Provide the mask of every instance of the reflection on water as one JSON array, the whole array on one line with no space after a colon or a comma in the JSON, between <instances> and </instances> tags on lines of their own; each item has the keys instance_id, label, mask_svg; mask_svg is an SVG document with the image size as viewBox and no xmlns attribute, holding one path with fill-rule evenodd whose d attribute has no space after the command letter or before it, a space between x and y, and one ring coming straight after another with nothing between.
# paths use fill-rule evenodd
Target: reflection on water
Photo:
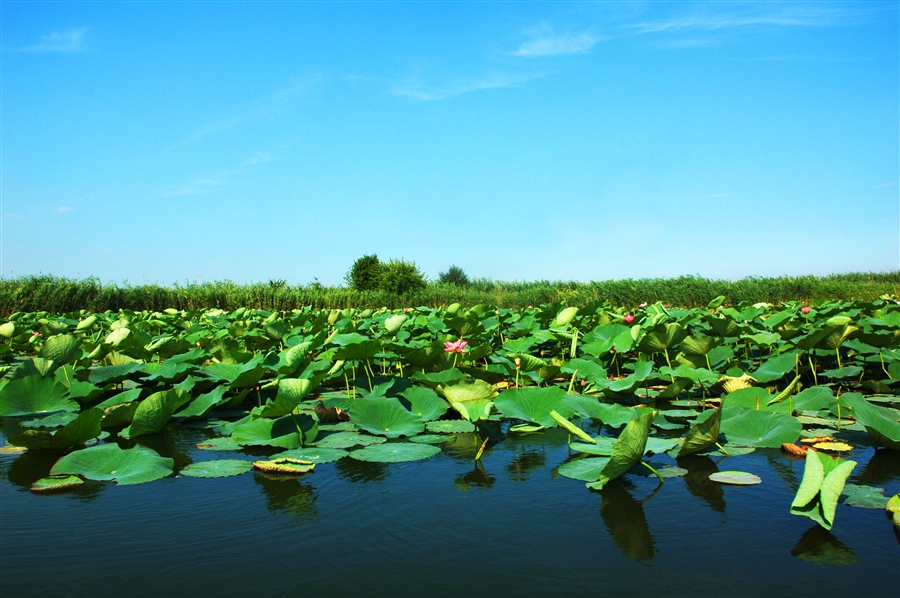
<instances>
[{"instance_id":1,"label":"reflection on water","mask_svg":"<svg viewBox=\"0 0 900 598\"><path fill-rule=\"evenodd\" d=\"M858 479L856 483L864 485L883 485L900 476L900 458L897 457L897 451L892 451L891 449L879 448L874 453L859 475Z\"/></svg>"},{"instance_id":2,"label":"reflection on water","mask_svg":"<svg viewBox=\"0 0 900 598\"><path fill-rule=\"evenodd\" d=\"M0 470L12 484L18 487L23 491L30 491L31 485L38 480L49 475L49 471L62 454L55 451L32 450L11 459L7 456L1 460L2 466ZM106 485L105 483L88 481L78 488L49 493L43 493L39 496L48 497L56 497L61 496L79 501L89 502L98 497Z\"/></svg>"},{"instance_id":3,"label":"reflection on water","mask_svg":"<svg viewBox=\"0 0 900 598\"><path fill-rule=\"evenodd\" d=\"M356 483L377 482L381 482L388 476L388 464L384 463L367 462L349 458L344 458L335 462L335 470L338 477L348 481Z\"/></svg>"},{"instance_id":4,"label":"reflection on water","mask_svg":"<svg viewBox=\"0 0 900 598\"><path fill-rule=\"evenodd\" d=\"M547 460L546 450L541 447L528 449L518 446L515 449L515 455L505 468L508 475L511 480L519 482L527 481L534 470L544 466Z\"/></svg>"},{"instance_id":5,"label":"reflection on water","mask_svg":"<svg viewBox=\"0 0 900 598\"><path fill-rule=\"evenodd\" d=\"M611 538L623 555L632 560L639 561L650 560L658 552L648 526L641 502L633 498L626 486L633 488L632 486L620 478L611 482L600 491L602 498L600 509L600 514L606 526Z\"/></svg>"},{"instance_id":6,"label":"reflection on water","mask_svg":"<svg viewBox=\"0 0 900 598\"><path fill-rule=\"evenodd\" d=\"M709 475L719 472L715 462L709 456L692 455L677 459L678 466L688 470L688 472L683 478L690 493L704 502L712 509L721 513L725 512L724 490L721 485L709 480Z\"/></svg>"},{"instance_id":7,"label":"reflection on water","mask_svg":"<svg viewBox=\"0 0 900 598\"><path fill-rule=\"evenodd\" d=\"M304 523L315 521L319 516L319 511L315 504L318 498L314 487L301 481L297 476L254 472L253 477L255 482L261 486L265 494L266 506L270 511L287 513L299 523Z\"/></svg>"},{"instance_id":8,"label":"reflection on water","mask_svg":"<svg viewBox=\"0 0 900 598\"><path fill-rule=\"evenodd\" d=\"M854 552L840 541L830 532L819 526L815 525L806 531L791 551L791 555L818 565L855 565L858 560Z\"/></svg>"},{"instance_id":9,"label":"reflection on water","mask_svg":"<svg viewBox=\"0 0 900 598\"><path fill-rule=\"evenodd\" d=\"M160 456L173 459L174 463L173 470L178 472L194 460L182 450L185 444L185 433L190 433L188 430L173 432L172 428L167 428L162 432L138 437L130 441L125 440L119 442L120 447L124 449L132 448L136 443L156 451Z\"/></svg>"},{"instance_id":10,"label":"reflection on water","mask_svg":"<svg viewBox=\"0 0 900 598\"><path fill-rule=\"evenodd\" d=\"M467 491L473 486L483 488L489 488L495 484L496 478L488 473L480 461L475 461L475 468L471 471L457 476L454 480L454 485L460 490Z\"/></svg>"}]
</instances>

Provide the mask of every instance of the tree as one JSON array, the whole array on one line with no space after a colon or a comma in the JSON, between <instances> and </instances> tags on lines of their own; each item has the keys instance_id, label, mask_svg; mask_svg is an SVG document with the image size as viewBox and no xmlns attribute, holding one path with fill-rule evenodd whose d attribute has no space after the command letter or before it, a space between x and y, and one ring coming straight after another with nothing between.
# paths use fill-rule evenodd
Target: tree
<instances>
[{"instance_id":1,"label":"tree","mask_svg":"<svg viewBox=\"0 0 900 598\"><path fill-rule=\"evenodd\" d=\"M378 289L381 283L384 266L379 260L376 254L365 255L355 261L350 270L345 277L345 281L354 289L360 291L369 291Z\"/></svg>"},{"instance_id":2,"label":"tree","mask_svg":"<svg viewBox=\"0 0 900 598\"><path fill-rule=\"evenodd\" d=\"M440 282L446 284L451 284L459 286L468 286L470 282L469 278L461 268L455 265L451 265L447 272L441 272L439 275Z\"/></svg>"},{"instance_id":3,"label":"tree","mask_svg":"<svg viewBox=\"0 0 900 598\"><path fill-rule=\"evenodd\" d=\"M408 262L402 259L392 259L387 263L382 265L381 277L378 289L396 295L401 295L426 288L427 284L424 276L419 270L414 262Z\"/></svg>"}]
</instances>

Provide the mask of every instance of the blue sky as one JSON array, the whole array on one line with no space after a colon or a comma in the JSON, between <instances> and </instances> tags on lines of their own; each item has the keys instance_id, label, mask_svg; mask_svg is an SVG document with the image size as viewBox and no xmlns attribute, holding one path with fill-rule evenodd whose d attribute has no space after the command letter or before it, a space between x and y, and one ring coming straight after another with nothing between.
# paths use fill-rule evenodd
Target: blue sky
<instances>
[{"instance_id":1,"label":"blue sky","mask_svg":"<svg viewBox=\"0 0 900 598\"><path fill-rule=\"evenodd\" d=\"M43 274L131 283L231 280L339 284L355 259L365 254L414 260L429 279L456 263L471 276L507 280L594 280L691 275L724 278L900 270L900 87L898 2L604 3L179 3L2 2L0 40L2 277Z\"/></svg>"}]
</instances>

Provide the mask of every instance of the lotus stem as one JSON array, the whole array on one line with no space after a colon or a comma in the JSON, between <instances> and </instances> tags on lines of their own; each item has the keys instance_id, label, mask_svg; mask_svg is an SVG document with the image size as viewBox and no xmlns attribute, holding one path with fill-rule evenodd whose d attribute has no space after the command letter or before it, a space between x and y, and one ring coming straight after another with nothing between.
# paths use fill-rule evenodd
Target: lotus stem
<instances>
[{"instance_id":1,"label":"lotus stem","mask_svg":"<svg viewBox=\"0 0 900 598\"><path fill-rule=\"evenodd\" d=\"M668 354L667 349L664 348L664 353L667 364L667 365L671 370L671 363ZM670 374L670 378L672 383L674 383L674 376Z\"/></svg>"},{"instance_id":2,"label":"lotus stem","mask_svg":"<svg viewBox=\"0 0 900 598\"><path fill-rule=\"evenodd\" d=\"M885 367L884 358L883 359L883 354L880 350L879 355L882 369L888 377L889 379L893 379L888 371Z\"/></svg>"},{"instance_id":3,"label":"lotus stem","mask_svg":"<svg viewBox=\"0 0 900 598\"><path fill-rule=\"evenodd\" d=\"M730 456L730 454L722 445L717 442L715 442L716 446L723 452L725 456Z\"/></svg>"},{"instance_id":4,"label":"lotus stem","mask_svg":"<svg viewBox=\"0 0 900 598\"><path fill-rule=\"evenodd\" d=\"M490 439L489 437L485 438L478 451L475 457L475 460L478 461L480 460L484 450L486 446Z\"/></svg>"},{"instance_id":5,"label":"lotus stem","mask_svg":"<svg viewBox=\"0 0 900 598\"><path fill-rule=\"evenodd\" d=\"M647 463L641 460L641 464L647 468L654 474L657 476L660 481L660 485L665 483L664 479L659 473L659 472L650 465Z\"/></svg>"},{"instance_id":6,"label":"lotus stem","mask_svg":"<svg viewBox=\"0 0 900 598\"><path fill-rule=\"evenodd\" d=\"M352 398L350 394L350 386L346 371L345 369L343 373L344 377L346 386L348 400Z\"/></svg>"},{"instance_id":7,"label":"lotus stem","mask_svg":"<svg viewBox=\"0 0 900 598\"><path fill-rule=\"evenodd\" d=\"M373 392L372 378L371 378L368 367L368 359L363 365L364 371L366 375L368 382L369 389L370 393Z\"/></svg>"},{"instance_id":8,"label":"lotus stem","mask_svg":"<svg viewBox=\"0 0 900 598\"><path fill-rule=\"evenodd\" d=\"M568 393L570 394L572 393L577 373L577 368L573 373L572 377L569 384Z\"/></svg>"},{"instance_id":9,"label":"lotus stem","mask_svg":"<svg viewBox=\"0 0 900 598\"><path fill-rule=\"evenodd\" d=\"M818 386L816 371L815 366L812 360L811 355L812 354L808 354L808 358L811 369L813 374L814 380L815 385Z\"/></svg>"}]
</instances>

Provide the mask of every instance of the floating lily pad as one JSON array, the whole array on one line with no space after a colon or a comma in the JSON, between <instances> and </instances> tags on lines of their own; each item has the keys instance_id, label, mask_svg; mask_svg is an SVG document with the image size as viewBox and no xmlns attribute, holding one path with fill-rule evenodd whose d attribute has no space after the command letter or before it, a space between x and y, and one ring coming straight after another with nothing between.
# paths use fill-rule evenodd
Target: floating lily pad
<instances>
[{"instance_id":1,"label":"floating lily pad","mask_svg":"<svg viewBox=\"0 0 900 598\"><path fill-rule=\"evenodd\" d=\"M280 458L290 458L315 463L327 463L336 461L348 455L347 451L337 448L329 448L317 446L311 446L285 451L277 454L272 457L273 459Z\"/></svg>"},{"instance_id":2,"label":"floating lily pad","mask_svg":"<svg viewBox=\"0 0 900 598\"><path fill-rule=\"evenodd\" d=\"M670 478L681 477L685 476L688 472L688 470L683 468L672 466L667 466L663 467L657 468L657 472L661 477L666 478Z\"/></svg>"},{"instance_id":3,"label":"floating lily pad","mask_svg":"<svg viewBox=\"0 0 900 598\"><path fill-rule=\"evenodd\" d=\"M884 494L885 489L871 486L852 484L845 484L842 492L842 496L846 497L844 501L845 505L856 507L882 510L886 508L889 500Z\"/></svg>"},{"instance_id":4,"label":"floating lily pad","mask_svg":"<svg viewBox=\"0 0 900 598\"><path fill-rule=\"evenodd\" d=\"M227 451L232 451L241 450L243 447L235 441L232 437L228 436L209 439L197 445L198 449L206 450Z\"/></svg>"},{"instance_id":5,"label":"floating lily pad","mask_svg":"<svg viewBox=\"0 0 900 598\"><path fill-rule=\"evenodd\" d=\"M389 397L359 399L354 403L350 412L351 421L360 428L371 433L385 436L389 438L397 438L401 436L413 436L422 432L426 428L421 417L405 409L397 398Z\"/></svg>"},{"instance_id":6,"label":"floating lily pad","mask_svg":"<svg viewBox=\"0 0 900 598\"><path fill-rule=\"evenodd\" d=\"M60 491L75 488L83 485L84 481L79 477L72 475L57 475L42 478L33 483L31 487L31 491L37 493Z\"/></svg>"},{"instance_id":7,"label":"floating lily pad","mask_svg":"<svg viewBox=\"0 0 900 598\"><path fill-rule=\"evenodd\" d=\"M612 448L616 440L614 437L594 437L595 443L591 444L576 442L571 443L570 448L573 450L584 453L603 456L610 456L612 453Z\"/></svg>"},{"instance_id":8,"label":"floating lily pad","mask_svg":"<svg viewBox=\"0 0 900 598\"><path fill-rule=\"evenodd\" d=\"M557 469L558 473L562 476L587 482L592 482L599 479L602 471L609 461L609 458L591 457L574 460L563 464Z\"/></svg>"},{"instance_id":9,"label":"floating lily pad","mask_svg":"<svg viewBox=\"0 0 900 598\"><path fill-rule=\"evenodd\" d=\"M262 460L253 462L252 467L264 472L273 473L299 475L313 471L315 464L313 463L291 458L274 458L270 460Z\"/></svg>"},{"instance_id":10,"label":"floating lily pad","mask_svg":"<svg viewBox=\"0 0 900 598\"><path fill-rule=\"evenodd\" d=\"M374 444L378 444L386 442L385 438L357 432L338 432L319 439L315 446L326 448L343 449L358 446L366 446Z\"/></svg>"},{"instance_id":11,"label":"floating lily pad","mask_svg":"<svg viewBox=\"0 0 900 598\"><path fill-rule=\"evenodd\" d=\"M409 439L411 442L427 444L441 444L455 440L455 436L436 434L420 434Z\"/></svg>"},{"instance_id":12,"label":"floating lily pad","mask_svg":"<svg viewBox=\"0 0 900 598\"><path fill-rule=\"evenodd\" d=\"M127 485L153 481L170 475L173 471L174 459L162 457L152 449L139 445L125 451L114 444L104 444L73 452L63 457L51 468L50 474L77 474L93 480L108 481L115 480L118 485Z\"/></svg>"},{"instance_id":13,"label":"floating lily pad","mask_svg":"<svg viewBox=\"0 0 900 598\"><path fill-rule=\"evenodd\" d=\"M475 426L471 422L463 420L441 420L439 421L432 421L425 424L426 429L430 432L441 433L448 433L452 434L473 432L475 430Z\"/></svg>"},{"instance_id":14,"label":"floating lily pad","mask_svg":"<svg viewBox=\"0 0 900 598\"><path fill-rule=\"evenodd\" d=\"M723 484L736 485L755 485L761 483L761 478L751 473L739 471L722 471L708 475L709 480Z\"/></svg>"},{"instance_id":15,"label":"floating lily pad","mask_svg":"<svg viewBox=\"0 0 900 598\"><path fill-rule=\"evenodd\" d=\"M814 445L816 449L831 452L844 452L852 450L854 448L852 446L846 443L842 442L821 442Z\"/></svg>"},{"instance_id":16,"label":"floating lily pad","mask_svg":"<svg viewBox=\"0 0 900 598\"><path fill-rule=\"evenodd\" d=\"M423 460L431 457L441 452L440 448L434 445L408 442L393 442L371 446L351 452L350 457L362 461L390 463Z\"/></svg>"},{"instance_id":17,"label":"floating lily pad","mask_svg":"<svg viewBox=\"0 0 900 598\"><path fill-rule=\"evenodd\" d=\"M190 477L207 478L216 478L233 476L245 473L251 470L253 466L252 462L248 460L236 459L221 459L192 463L188 465L179 472L182 475Z\"/></svg>"}]
</instances>

